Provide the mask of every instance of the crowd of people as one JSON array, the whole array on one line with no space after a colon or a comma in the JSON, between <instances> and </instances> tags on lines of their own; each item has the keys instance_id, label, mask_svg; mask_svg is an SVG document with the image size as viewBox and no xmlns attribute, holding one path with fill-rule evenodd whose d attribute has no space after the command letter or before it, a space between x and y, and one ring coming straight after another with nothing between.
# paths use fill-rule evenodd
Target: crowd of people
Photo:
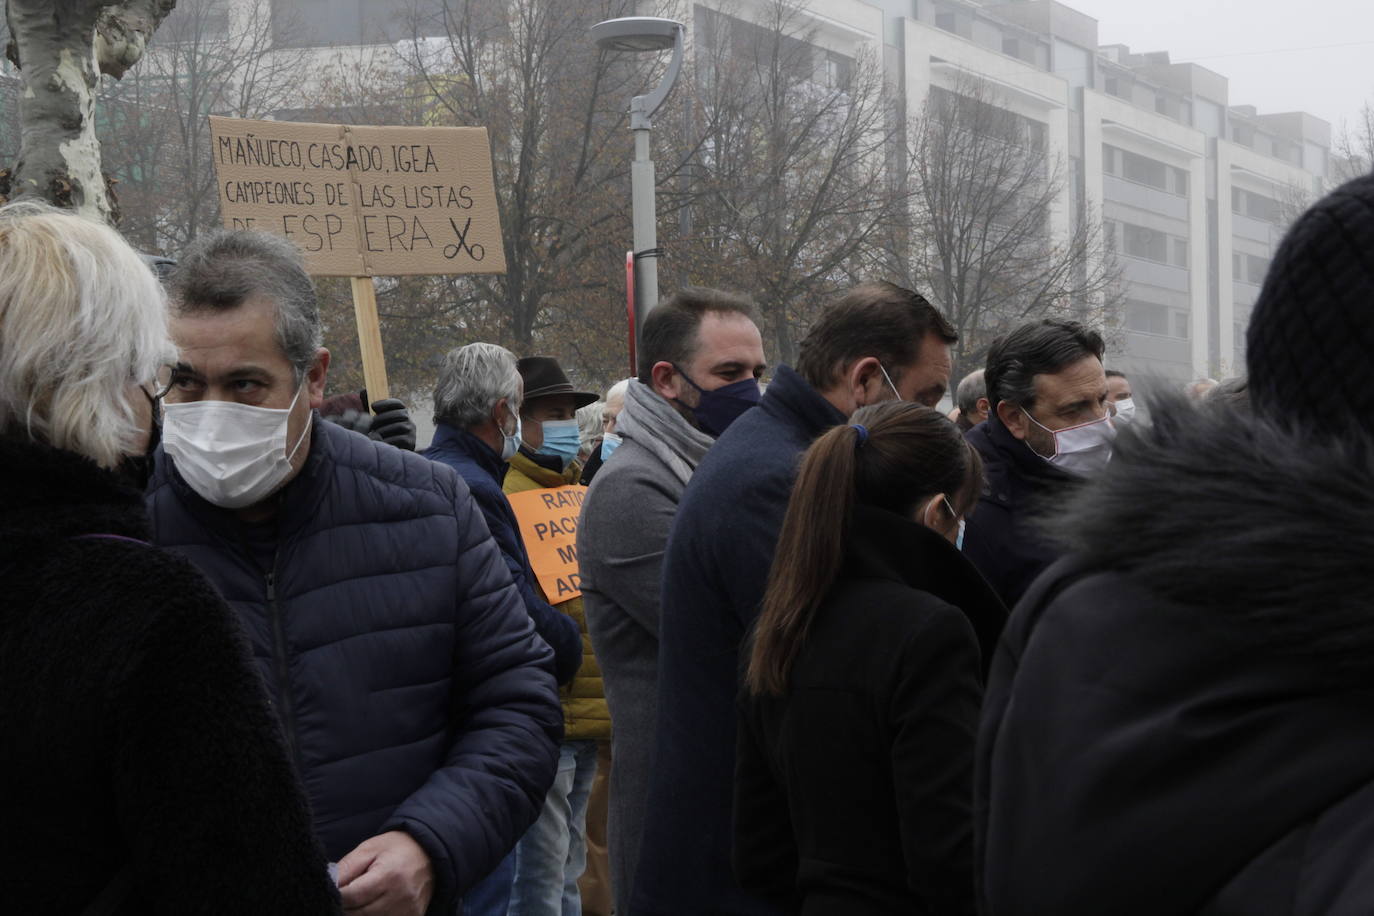
<instances>
[{"instance_id":1,"label":"crowd of people","mask_svg":"<svg viewBox=\"0 0 1374 916\"><path fill-rule=\"evenodd\" d=\"M1078 321L1044 318L1009 328L951 392L952 325L917 292L879 281L850 288L807 330L795 365L770 368L750 298L699 286L675 291L642 324L636 374L600 396L577 389L557 359L472 341L450 351L435 377L433 441L421 452L405 405L359 392L326 397L329 368L314 285L289 241L244 230L203 236L160 279L113 229L37 204L0 210L0 555L8 597L0 614L0 773L8 790L0 866L12 912L432 916L795 914L1363 913L1371 907L1374 746L1366 731L1374 634L1365 596L1374 501L1374 430L1363 385L1374 325L1374 177L1341 187L1301 217L1281 246L1249 325L1246 377L1142 394L1108 360L1102 334ZM526 506L560 509L576 543L534 545ZM576 571L553 586L546 555Z\"/></svg>"}]
</instances>

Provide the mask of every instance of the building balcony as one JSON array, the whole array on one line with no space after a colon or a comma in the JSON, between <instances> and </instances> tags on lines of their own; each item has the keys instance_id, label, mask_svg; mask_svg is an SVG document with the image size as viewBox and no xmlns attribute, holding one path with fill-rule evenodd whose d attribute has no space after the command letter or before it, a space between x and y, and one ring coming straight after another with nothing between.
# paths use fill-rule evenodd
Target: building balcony
<instances>
[{"instance_id":1,"label":"building balcony","mask_svg":"<svg viewBox=\"0 0 1374 916\"><path fill-rule=\"evenodd\" d=\"M1279 227L1266 221L1260 220L1232 211L1232 224L1233 234L1237 237L1271 246L1277 243L1282 233Z\"/></svg>"},{"instance_id":2,"label":"building balcony","mask_svg":"<svg viewBox=\"0 0 1374 916\"><path fill-rule=\"evenodd\" d=\"M1103 201L1112 201L1186 222L1189 217L1188 199L1163 190L1114 176L1103 175Z\"/></svg>"},{"instance_id":3,"label":"building balcony","mask_svg":"<svg viewBox=\"0 0 1374 916\"><path fill-rule=\"evenodd\" d=\"M1189 270L1153 261L1118 253L1125 281L1129 283L1138 283L1187 294L1190 292Z\"/></svg>"},{"instance_id":4,"label":"building balcony","mask_svg":"<svg viewBox=\"0 0 1374 916\"><path fill-rule=\"evenodd\" d=\"M1233 288L1232 302L1237 306L1249 309L1257 300L1261 289L1261 285L1233 278L1232 284Z\"/></svg>"}]
</instances>

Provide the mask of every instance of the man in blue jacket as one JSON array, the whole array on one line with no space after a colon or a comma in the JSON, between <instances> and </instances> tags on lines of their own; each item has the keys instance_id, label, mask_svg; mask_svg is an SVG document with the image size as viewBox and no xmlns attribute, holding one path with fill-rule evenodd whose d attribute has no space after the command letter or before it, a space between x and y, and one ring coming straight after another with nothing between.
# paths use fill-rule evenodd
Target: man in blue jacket
<instances>
[{"instance_id":1,"label":"man in blue jacket","mask_svg":"<svg viewBox=\"0 0 1374 916\"><path fill-rule=\"evenodd\" d=\"M318 837L337 868L343 908L383 916L450 915L463 891L494 868L537 815L555 772L562 722L549 647L536 634L497 546L463 480L449 468L319 420L330 352L323 350L315 289L291 243L255 232L231 232L205 237L184 255L171 281L174 334L182 355L167 377L163 447L147 497L156 541L195 562L239 614L311 805Z\"/></svg>"},{"instance_id":2,"label":"man in blue jacket","mask_svg":"<svg viewBox=\"0 0 1374 916\"><path fill-rule=\"evenodd\" d=\"M949 344L958 338L948 322L920 295L884 282L857 286L826 312L802 341L797 370L780 367L758 407L748 411L725 430L698 467L683 496L667 547L660 624L658 711L655 760L631 911L636 916L769 913L773 910L735 885L731 870L731 814L735 752L738 648L757 615L800 456L825 429L844 422L859 407L899 398L934 406L947 391L950 366Z\"/></svg>"},{"instance_id":3,"label":"man in blue jacket","mask_svg":"<svg viewBox=\"0 0 1374 916\"><path fill-rule=\"evenodd\" d=\"M583 661L582 639L577 623L542 599L534 587L535 579L513 510L502 488L510 460L521 443L520 407L523 400L523 383L515 356L503 347L487 343L475 343L449 351L440 370L435 389L435 433L432 445L423 454L456 470L468 485L491 530L537 632L554 649L556 674L560 685L571 681ZM514 875L513 853L488 877L470 891L463 902L467 916L505 916Z\"/></svg>"}]
</instances>

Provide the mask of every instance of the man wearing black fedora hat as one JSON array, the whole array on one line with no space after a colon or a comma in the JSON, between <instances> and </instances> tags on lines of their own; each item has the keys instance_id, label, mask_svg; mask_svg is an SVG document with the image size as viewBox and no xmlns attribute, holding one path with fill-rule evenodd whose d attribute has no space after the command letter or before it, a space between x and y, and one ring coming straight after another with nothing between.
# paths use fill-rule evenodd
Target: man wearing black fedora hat
<instances>
[{"instance_id":1,"label":"man wearing black fedora hat","mask_svg":"<svg viewBox=\"0 0 1374 916\"><path fill-rule=\"evenodd\" d=\"M557 595L544 597L577 622L583 641L583 662L572 682L561 691L566 726L557 773L539 818L518 844L509 914L514 915L577 912L580 905L577 882L586 865L585 816L597 764L598 745L611 739L611 726L600 670L592 651L581 596L557 603ZM511 461L503 489L508 494L577 484L582 473L576 459L581 443L575 411L599 399L596 394L576 390L555 358L535 356L519 360L518 367L526 392L520 409L522 445Z\"/></svg>"}]
</instances>

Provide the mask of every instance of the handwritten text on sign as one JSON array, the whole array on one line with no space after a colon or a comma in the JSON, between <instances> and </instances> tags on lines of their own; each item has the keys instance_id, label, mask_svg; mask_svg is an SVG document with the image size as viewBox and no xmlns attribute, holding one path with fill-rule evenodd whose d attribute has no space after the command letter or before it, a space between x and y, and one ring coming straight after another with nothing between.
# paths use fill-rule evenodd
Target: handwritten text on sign
<instances>
[{"instance_id":1,"label":"handwritten text on sign","mask_svg":"<svg viewBox=\"0 0 1374 916\"><path fill-rule=\"evenodd\" d=\"M580 577L576 551L576 536L579 517L587 486L566 486L511 494L508 498L515 512L532 567L548 601L553 605L581 596Z\"/></svg>"},{"instance_id":2,"label":"handwritten text on sign","mask_svg":"<svg viewBox=\"0 0 1374 916\"><path fill-rule=\"evenodd\" d=\"M210 117L212 145L225 227L261 230L290 238L304 251L311 274L331 276L384 276L504 272L505 266L487 134L485 128L431 128L330 125Z\"/></svg>"}]
</instances>

